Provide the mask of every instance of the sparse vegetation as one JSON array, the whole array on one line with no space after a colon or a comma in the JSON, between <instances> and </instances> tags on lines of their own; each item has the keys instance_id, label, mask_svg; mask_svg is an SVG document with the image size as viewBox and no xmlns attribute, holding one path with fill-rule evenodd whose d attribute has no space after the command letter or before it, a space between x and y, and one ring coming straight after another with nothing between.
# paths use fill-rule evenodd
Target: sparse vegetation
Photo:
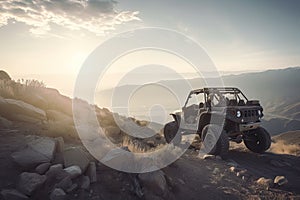
<instances>
[{"instance_id":1,"label":"sparse vegetation","mask_svg":"<svg viewBox=\"0 0 300 200\"><path fill-rule=\"evenodd\" d=\"M37 80L33 79L19 79L16 81L22 85L29 87L36 87L34 88L40 87L44 87L42 88L46 87L46 84L42 81Z\"/></svg>"}]
</instances>

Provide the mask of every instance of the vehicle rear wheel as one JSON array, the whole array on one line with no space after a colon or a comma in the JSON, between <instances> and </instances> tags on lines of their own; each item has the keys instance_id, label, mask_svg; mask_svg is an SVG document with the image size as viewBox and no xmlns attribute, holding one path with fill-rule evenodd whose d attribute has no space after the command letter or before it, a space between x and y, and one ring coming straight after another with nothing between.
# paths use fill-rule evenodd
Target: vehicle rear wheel
<instances>
[{"instance_id":1,"label":"vehicle rear wheel","mask_svg":"<svg viewBox=\"0 0 300 200\"><path fill-rule=\"evenodd\" d=\"M270 148L271 144L271 138L269 134L264 128L260 127L258 128L250 131L245 134L244 135L244 143L247 148L253 152L258 153L263 153Z\"/></svg>"},{"instance_id":2,"label":"vehicle rear wheel","mask_svg":"<svg viewBox=\"0 0 300 200\"><path fill-rule=\"evenodd\" d=\"M217 155L219 155L223 157L227 155L228 154L229 146L229 141L228 136L225 130L223 130L221 126L213 124L209 124L205 126L202 131L201 136L203 147L203 151L208 154Z\"/></svg>"},{"instance_id":3,"label":"vehicle rear wheel","mask_svg":"<svg viewBox=\"0 0 300 200\"><path fill-rule=\"evenodd\" d=\"M167 123L164 127L164 136L167 143L179 144L181 141L182 136L179 134L177 134L177 133L179 129L178 125L176 121L171 122Z\"/></svg>"}]
</instances>

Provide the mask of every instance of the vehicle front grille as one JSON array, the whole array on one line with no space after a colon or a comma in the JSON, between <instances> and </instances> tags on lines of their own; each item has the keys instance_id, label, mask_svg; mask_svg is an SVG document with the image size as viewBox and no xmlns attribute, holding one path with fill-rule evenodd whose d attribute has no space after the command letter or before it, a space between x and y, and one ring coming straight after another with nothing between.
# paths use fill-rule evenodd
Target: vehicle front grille
<instances>
[{"instance_id":1,"label":"vehicle front grille","mask_svg":"<svg viewBox=\"0 0 300 200\"><path fill-rule=\"evenodd\" d=\"M243 112L243 117L247 117L245 118L251 117L255 117L259 115L258 110L246 110L244 111Z\"/></svg>"}]
</instances>

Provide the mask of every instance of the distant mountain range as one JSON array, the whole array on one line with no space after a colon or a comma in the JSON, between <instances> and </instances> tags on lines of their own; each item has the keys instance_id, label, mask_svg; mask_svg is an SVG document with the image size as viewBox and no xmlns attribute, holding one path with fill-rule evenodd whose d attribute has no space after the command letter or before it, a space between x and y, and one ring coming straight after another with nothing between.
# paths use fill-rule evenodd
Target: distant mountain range
<instances>
[{"instance_id":1,"label":"distant mountain range","mask_svg":"<svg viewBox=\"0 0 300 200\"><path fill-rule=\"evenodd\" d=\"M249 99L256 99L260 101L264 108L265 117L263 121L264 126L274 135L287 131L296 130L300 130L300 94L299 90L300 82L300 67L293 67L284 69L274 70L270 70L262 72L246 73L238 75L227 75L222 77L225 86L239 87ZM166 113L181 107L188 94L191 89L207 87L206 82L210 83L215 82L214 78L209 78L205 80L204 78L195 78L186 80L166 80L155 83L148 83L144 86L138 85L126 85L101 91L95 95L96 103L102 107L114 107L114 111L122 113L128 113L133 116L142 118L149 114L154 116L163 113L160 105L166 109ZM164 118L156 116L159 121ZM212 86L221 86L219 85L209 85ZM154 104L155 106L151 108Z\"/></svg>"}]
</instances>

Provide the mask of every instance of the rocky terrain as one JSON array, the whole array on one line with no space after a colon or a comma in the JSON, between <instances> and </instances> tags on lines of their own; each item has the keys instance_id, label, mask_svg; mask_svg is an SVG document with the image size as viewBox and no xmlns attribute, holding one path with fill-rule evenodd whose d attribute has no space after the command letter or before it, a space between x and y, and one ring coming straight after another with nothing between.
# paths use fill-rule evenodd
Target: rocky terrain
<instances>
[{"instance_id":1,"label":"rocky terrain","mask_svg":"<svg viewBox=\"0 0 300 200\"><path fill-rule=\"evenodd\" d=\"M14 82L3 70L0 74L0 186L1 193L0 199L8 200L15 199L141 199L149 200L170 199L300 199L300 161L299 156L300 132L285 133L273 138L272 147L269 152L261 155L249 152L243 145L232 144L228 157L224 160L219 157L199 154L199 144L192 145L183 156L170 165L160 170L148 173L138 174L121 172L110 168L97 161L84 147L75 128L72 116L72 100L59 94L58 90L46 88L41 82L36 81ZM100 108L82 101L82 109L89 108L94 109L99 123L104 129L107 137L116 145L129 151L142 153L149 151L154 151L165 145L164 139L159 132L152 130L147 122L116 115L124 127L136 125L144 132L151 132L152 137L144 139L137 139L119 128L114 119L114 114L105 108Z\"/></svg>"}]
</instances>

